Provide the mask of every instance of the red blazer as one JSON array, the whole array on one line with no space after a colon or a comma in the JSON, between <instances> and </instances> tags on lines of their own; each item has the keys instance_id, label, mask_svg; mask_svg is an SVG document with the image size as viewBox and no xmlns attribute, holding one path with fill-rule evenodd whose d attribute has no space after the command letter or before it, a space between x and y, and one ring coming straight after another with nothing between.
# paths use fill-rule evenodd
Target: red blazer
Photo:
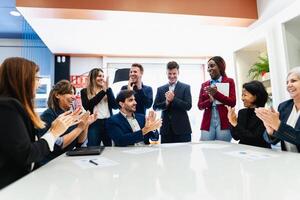
<instances>
[{"instance_id":1,"label":"red blazer","mask_svg":"<svg viewBox=\"0 0 300 200\"><path fill-rule=\"evenodd\" d=\"M219 113L221 125L221 129L223 130L225 129L229 129L230 125L227 117L227 108L223 105L227 105L233 107L236 105L236 101L235 86L233 79L226 77L222 76L222 83L229 83L229 97L225 96L219 92L216 92L216 93L213 97L217 100L223 103L221 104L217 104L217 109ZM209 131L211 119L211 112L212 102L210 102L208 94L204 91L204 88L210 85L210 79L202 84L199 96L198 104L198 108L201 110L205 109L201 125L201 130L205 130Z\"/></svg>"}]
</instances>

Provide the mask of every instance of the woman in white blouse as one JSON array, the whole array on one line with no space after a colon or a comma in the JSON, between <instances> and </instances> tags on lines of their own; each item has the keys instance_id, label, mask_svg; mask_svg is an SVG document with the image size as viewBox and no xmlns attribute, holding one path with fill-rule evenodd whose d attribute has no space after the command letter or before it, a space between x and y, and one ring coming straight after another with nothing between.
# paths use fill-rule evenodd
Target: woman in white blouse
<instances>
[{"instance_id":1,"label":"woman in white blouse","mask_svg":"<svg viewBox=\"0 0 300 200\"><path fill-rule=\"evenodd\" d=\"M103 70L99 68L93 68L89 73L88 79L88 83L87 87L81 90L81 98L83 107L91 112L97 114L97 119L94 123L90 125L88 132L88 146L99 146L102 142L104 146L112 146L112 140L108 135L105 129L105 123L108 118L112 115L112 109L119 109L115 99L113 92L111 88L109 88L108 81L104 76Z\"/></svg>"}]
</instances>

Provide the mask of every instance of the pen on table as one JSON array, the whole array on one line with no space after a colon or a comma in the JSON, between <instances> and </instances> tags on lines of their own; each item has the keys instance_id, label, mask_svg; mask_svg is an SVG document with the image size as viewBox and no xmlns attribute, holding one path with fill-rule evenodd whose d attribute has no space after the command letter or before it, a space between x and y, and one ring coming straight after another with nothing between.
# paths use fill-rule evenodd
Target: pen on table
<instances>
[{"instance_id":1,"label":"pen on table","mask_svg":"<svg viewBox=\"0 0 300 200\"><path fill-rule=\"evenodd\" d=\"M96 161L90 160L89 161L89 162L95 165L98 165L98 163L94 162Z\"/></svg>"}]
</instances>

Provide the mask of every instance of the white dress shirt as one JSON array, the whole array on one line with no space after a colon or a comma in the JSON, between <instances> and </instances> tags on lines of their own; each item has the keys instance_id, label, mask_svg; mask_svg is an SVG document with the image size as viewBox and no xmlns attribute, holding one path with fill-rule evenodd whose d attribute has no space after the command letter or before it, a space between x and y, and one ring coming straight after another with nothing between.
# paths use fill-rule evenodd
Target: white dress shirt
<instances>
[{"instance_id":1,"label":"white dress shirt","mask_svg":"<svg viewBox=\"0 0 300 200\"><path fill-rule=\"evenodd\" d=\"M296 106L294 105L291 113L290 114L290 115L287 121L287 124L293 127L294 128L299 117L300 113L300 111L297 111ZM298 150L296 146L296 145L293 144L288 142L284 141L286 148L287 151L294 152L298 152Z\"/></svg>"}]
</instances>

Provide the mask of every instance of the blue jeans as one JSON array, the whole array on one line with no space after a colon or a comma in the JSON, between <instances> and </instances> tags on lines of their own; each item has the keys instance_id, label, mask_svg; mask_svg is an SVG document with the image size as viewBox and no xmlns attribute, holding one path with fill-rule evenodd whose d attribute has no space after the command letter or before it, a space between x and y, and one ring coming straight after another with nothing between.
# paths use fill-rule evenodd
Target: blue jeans
<instances>
[{"instance_id":1,"label":"blue jeans","mask_svg":"<svg viewBox=\"0 0 300 200\"><path fill-rule=\"evenodd\" d=\"M221 130L221 126L220 119L218 111L214 105L212 108L210 127L209 131L203 130L201 130L201 134L200 141L204 141L219 140L230 142L232 138L231 134L229 129L227 129Z\"/></svg>"},{"instance_id":2,"label":"blue jeans","mask_svg":"<svg viewBox=\"0 0 300 200\"><path fill-rule=\"evenodd\" d=\"M101 140L104 146L112 146L112 141L107 132L105 128L105 123L106 119L97 119L94 123L89 126L88 133L88 141L87 146L98 146L101 144Z\"/></svg>"}]
</instances>

